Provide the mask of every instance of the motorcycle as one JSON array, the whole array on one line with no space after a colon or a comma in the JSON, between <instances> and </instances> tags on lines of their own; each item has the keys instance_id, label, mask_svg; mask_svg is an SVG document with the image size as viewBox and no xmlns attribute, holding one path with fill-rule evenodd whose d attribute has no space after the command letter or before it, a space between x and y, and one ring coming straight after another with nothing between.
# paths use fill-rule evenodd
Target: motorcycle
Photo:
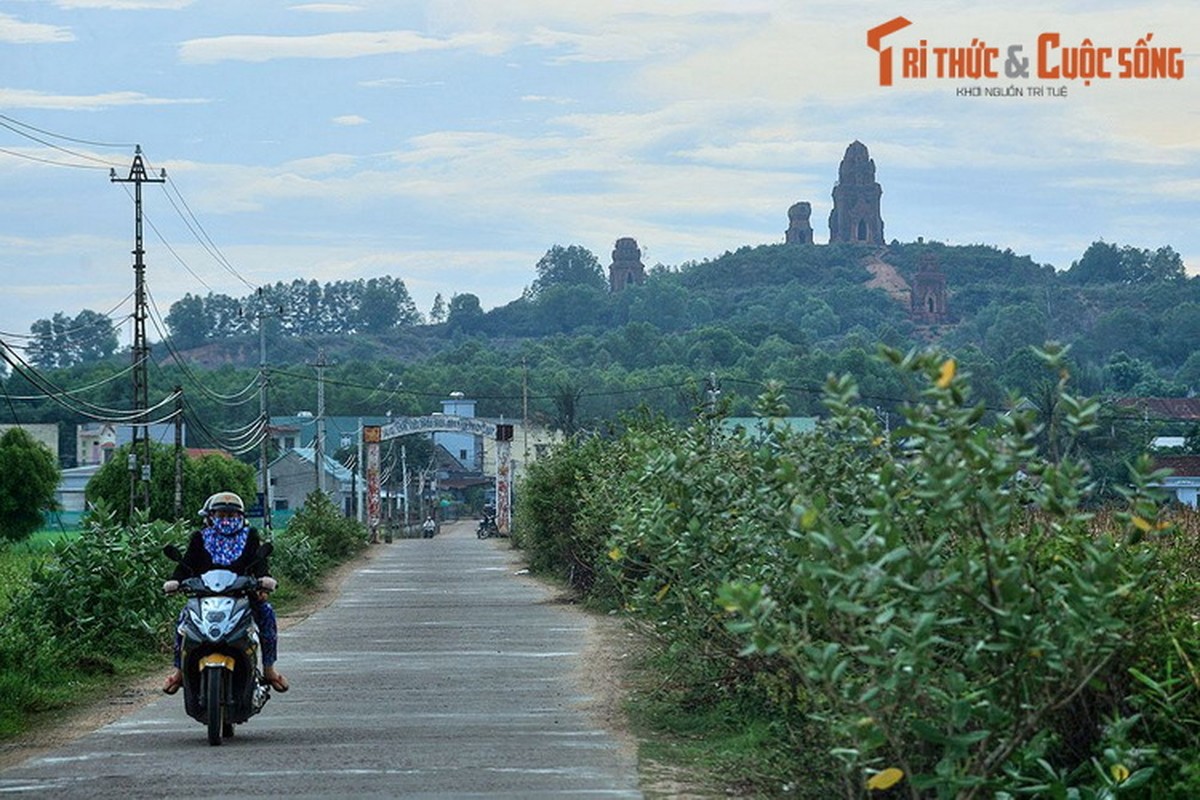
<instances>
[{"instance_id":1,"label":"motorcycle","mask_svg":"<svg viewBox=\"0 0 1200 800\"><path fill-rule=\"evenodd\" d=\"M207 726L208 744L216 746L234 735L234 725L245 722L261 710L270 697L269 684L263 679L259 649L259 635L251 610L251 598L260 591L259 579L223 569L215 569L180 580L180 592L188 597L178 632L182 635L183 694L186 714ZM184 556L175 545L166 545L163 554L180 564ZM257 558L264 559L270 554L273 545L266 543L260 547Z\"/></svg>"},{"instance_id":2,"label":"motorcycle","mask_svg":"<svg viewBox=\"0 0 1200 800\"><path fill-rule=\"evenodd\" d=\"M477 538L482 539L496 536L500 536L500 532L493 517L484 516L481 520L477 529Z\"/></svg>"}]
</instances>

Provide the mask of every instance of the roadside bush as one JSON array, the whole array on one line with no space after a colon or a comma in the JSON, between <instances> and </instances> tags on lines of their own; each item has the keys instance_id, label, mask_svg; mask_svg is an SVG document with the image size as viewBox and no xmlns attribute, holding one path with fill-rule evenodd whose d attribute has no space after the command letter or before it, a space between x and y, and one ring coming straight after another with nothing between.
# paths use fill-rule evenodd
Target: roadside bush
<instances>
[{"instance_id":1,"label":"roadside bush","mask_svg":"<svg viewBox=\"0 0 1200 800\"><path fill-rule=\"evenodd\" d=\"M318 568L322 569L329 564L341 563L368 546L366 528L354 520L344 517L326 494L318 490L307 495L303 507L288 521L284 542L295 541L291 537L305 536L311 544L319 561ZM288 568L299 568L299 563L291 563ZM301 558L303 554L297 553L296 557Z\"/></svg>"},{"instance_id":2,"label":"roadside bush","mask_svg":"<svg viewBox=\"0 0 1200 800\"><path fill-rule=\"evenodd\" d=\"M514 544L526 551L532 570L554 574L598 602L613 605L621 598L605 572L605 559L617 511L624 502L627 482L641 467L647 455L658 451L675 433L664 421L643 416L624 419L626 430L622 437L611 439L575 437L556 448L552 458L542 458L531 464L518 495L523 499L517 504Z\"/></svg>"},{"instance_id":3,"label":"roadside bush","mask_svg":"<svg viewBox=\"0 0 1200 800\"><path fill-rule=\"evenodd\" d=\"M547 503L546 518L568 522L546 542L530 542L551 562L566 529L579 536L587 513L611 534L603 547L591 549L598 587L615 592L623 606L671 645L679 671L706 675L706 702L724 697L750 719L771 719L779 728L778 744L797 748L765 781L807 797L861 797L888 783L890 796L957 798L1034 796L1091 798L1200 796L1196 764L1200 762L1200 602L1196 598L1197 541L1164 518L1145 462L1133 465L1122 510L1098 517L1089 509L1090 473L1073 444L1096 425L1098 404L1070 395L1062 353L1043 354L1058 381L1054 418L1044 425L1029 412L1008 413L985 425L986 409L970 399L970 386L950 357L886 353L915 398L896 431L883 430L873 410L862 406L850 379L830 380L826 401L831 415L814 434L799 434L768 425L765 435L724 434L704 421L686 432L655 440L634 433L545 467L558 494L540 497L536 482L525 489L522 502ZM759 414L769 418L787 413L771 388L759 400ZM1047 439L1061 447L1053 460L1037 449ZM813 766L814 744L827 754Z\"/></svg>"},{"instance_id":4,"label":"roadside bush","mask_svg":"<svg viewBox=\"0 0 1200 800\"><path fill-rule=\"evenodd\" d=\"M270 560L271 574L281 581L289 582L299 586L310 587L316 584L321 574L320 567L321 557L314 542L302 526L289 525L273 537L273 550Z\"/></svg>"},{"instance_id":5,"label":"roadside bush","mask_svg":"<svg viewBox=\"0 0 1200 800\"><path fill-rule=\"evenodd\" d=\"M97 676L110 676L161 652L169 645L173 615L160 587L171 566L160 550L165 543L184 535L179 527L141 519L131 528L119 527L101 509L87 518L78 537L55 545L49 557L34 561L27 578L12 589L0 618L0 737L19 733L28 714L57 708L70 702L82 686Z\"/></svg>"},{"instance_id":6,"label":"roadside bush","mask_svg":"<svg viewBox=\"0 0 1200 800\"><path fill-rule=\"evenodd\" d=\"M144 515L131 527L121 527L101 510L86 517L79 537L56 545L53 558L36 566L30 577L31 590L19 608L15 602L11 610L25 621L43 621L54 636L69 643L79 657L103 659L111 657L137 656L160 647L168 635L171 621L170 602L160 589L172 566L162 553L163 545L187 535L180 525L146 521Z\"/></svg>"}]
</instances>

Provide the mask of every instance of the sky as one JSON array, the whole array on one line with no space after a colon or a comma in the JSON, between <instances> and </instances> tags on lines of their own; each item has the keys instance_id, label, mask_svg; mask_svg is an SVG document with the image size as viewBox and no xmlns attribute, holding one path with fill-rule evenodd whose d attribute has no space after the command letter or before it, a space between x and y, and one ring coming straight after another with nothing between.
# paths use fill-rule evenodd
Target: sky
<instances>
[{"instance_id":1,"label":"sky","mask_svg":"<svg viewBox=\"0 0 1200 800\"><path fill-rule=\"evenodd\" d=\"M900 4L845 0L495 0L290 2L233 0L0 0L0 340L16 345L35 320L88 309L113 316L128 344L132 328L134 185L110 180L128 177L137 145L154 182L143 184L145 264L153 317L187 294L245 296L275 282L401 278L421 311L428 313L436 295L476 294L486 310L513 300L536 278L535 264L554 244L586 246L607 268L617 238L635 237L646 265L677 267L743 247L782 242L790 205L808 200L817 243L825 243L839 161L852 140L864 142L876 164L886 239L993 245L1065 270L1096 240L1151 249L1171 245L1193 275L1200 272L1200 3L1181 2L908 0Z\"/></svg>"}]
</instances>

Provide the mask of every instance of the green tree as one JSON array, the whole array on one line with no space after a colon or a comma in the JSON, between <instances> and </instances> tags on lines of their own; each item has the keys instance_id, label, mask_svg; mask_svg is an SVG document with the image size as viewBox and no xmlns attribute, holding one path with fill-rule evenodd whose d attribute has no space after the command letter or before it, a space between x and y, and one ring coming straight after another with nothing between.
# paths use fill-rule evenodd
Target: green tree
<instances>
[{"instance_id":1,"label":"green tree","mask_svg":"<svg viewBox=\"0 0 1200 800\"><path fill-rule=\"evenodd\" d=\"M1154 377L1154 371L1152 365L1143 360L1131 357L1123 351L1116 351L1108 360L1104 367L1106 382L1110 390L1122 394L1130 393L1135 386Z\"/></svg>"},{"instance_id":2,"label":"green tree","mask_svg":"<svg viewBox=\"0 0 1200 800\"><path fill-rule=\"evenodd\" d=\"M442 294L440 292L435 295L429 315L429 322L432 324L440 324L446 321L448 311Z\"/></svg>"},{"instance_id":3,"label":"green tree","mask_svg":"<svg viewBox=\"0 0 1200 800\"><path fill-rule=\"evenodd\" d=\"M218 491L232 491L240 494L249 506L256 496L255 472L252 466L221 455L209 454L197 459L185 458L183 464L183 489L181 519L194 521L196 513L208 496ZM126 466L130 445L119 447L108 463L104 464L89 481L85 489L85 498L92 506L103 502L120 524L129 524L131 478ZM175 451L173 446L151 444L151 475L149 519L175 521Z\"/></svg>"},{"instance_id":4,"label":"green tree","mask_svg":"<svg viewBox=\"0 0 1200 800\"><path fill-rule=\"evenodd\" d=\"M54 495L62 474L51 451L22 428L11 428L0 437L0 540L20 541L28 537L42 525L42 510L54 507Z\"/></svg>"},{"instance_id":5,"label":"green tree","mask_svg":"<svg viewBox=\"0 0 1200 800\"><path fill-rule=\"evenodd\" d=\"M28 358L32 364L42 369L50 369L69 366L73 363L71 359L68 333L72 321L61 312L56 312L51 319L39 319L31 325L30 330L33 337L28 347Z\"/></svg>"},{"instance_id":6,"label":"green tree","mask_svg":"<svg viewBox=\"0 0 1200 800\"><path fill-rule=\"evenodd\" d=\"M596 256L590 250L578 245L563 246L554 244L536 264L537 277L528 293L534 297L551 286L588 286L604 292L607 286L603 270Z\"/></svg>"},{"instance_id":7,"label":"green tree","mask_svg":"<svg viewBox=\"0 0 1200 800\"><path fill-rule=\"evenodd\" d=\"M192 348L201 344L210 337L223 335L212 326L206 313L204 298L188 293L181 299L172 304L165 319L170 334L176 346L180 348Z\"/></svg>"},{"instance_id":8,"label":"green tree","mask_svg":"<svg viewBox=\"0 0 1200 800\"><path fill-rule=\"evenodd\" d=\"M478 297L472 293L454 294L450 300L447 318L447 322L451 329L468 332L477 331L485 316Z\"/></svg>"},{"instance_id":9,"label":"green tree","mask_svg":"<svg viewBox=\"0 0 1200 800\"><path fill-rule=\"evenodd\" d=\"M1120 282L1126 278L1126 272L1120 248L1116 245L1097 240L1090 245L1079 260L1072 264L1066 275L1069 281L1079 284L1091 284Z\"/></svg>"},{"instance_id":10,"label":"green tree","mask_svg":"<svg viewBox=\"0 0 1200 800\"><path fill-rule=\"evenodd\" d=\"M1147 260L1147 269L1154 280L1161 281L1178 281L1186 279L1186 271L1181 255L1169 246L1159 247Z\"/></svg>"},{"instance_id":11,"label":"green tree","mask_svg":"<svg viewBox=\"0 0 1200 800\"><path fill-rule=\"evenodd\" d=\"M75 363L87 363L102 360L112 356L117 349L119 341L111 319L104 315L89 309L83 309L72 321L69 338L72 357Z\"/></svg>"}]
</instances>

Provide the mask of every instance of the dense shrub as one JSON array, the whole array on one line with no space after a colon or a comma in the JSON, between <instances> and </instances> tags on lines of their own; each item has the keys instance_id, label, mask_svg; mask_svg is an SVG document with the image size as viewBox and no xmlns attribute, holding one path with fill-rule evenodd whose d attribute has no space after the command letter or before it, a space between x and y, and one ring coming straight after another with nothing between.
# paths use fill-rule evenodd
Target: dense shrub
<instances>
[{"instance_id":1,"label":"dense shrub","mask_svg":"<svg viewBox=\"0 0 1200 800\"><path fill-rule=\"evenodd\" d=\"M304 586L313 586L321 574L320 567L322 558L315 543L302 526L289 525L273 537L273 551L270 557L270 565L272 576L283 582Z\"/></svg>"},{"instance_id":2,"label":"dense shrub","mask_svg":"<svg viewBox=\"0 0 1200 800\"><path fill-rule=\"evenodd\" d=\"M1031 411L987 418L952 358L887 354L919 400L906 407L901 428L885 431L873 409L860 406L851 380L831 381L826 395L831 417L816 433L799 435L769 424L763 434L726 434L706 422L670 437L629 436L565 453L565 466L545 463L524 488L521 502L551 510L561 522L543 542L534 528L528 547L548 558L588 532L587 513L611 532L604 547L590 547L598 587L619 590L620 602L668 641L682 670L709 662L707 692L738 699L742 713L780 725L779 744L797 747L781 771L805 797L864 796L871 776L904 777L891 791L913 797L1197 795L1200 671L1195 542L1163 520L1144 463L1133 469L1123 510L1098 518L1083 507L1091 486L1088 465L1071 457L1074 442L1095 425L1098 406L1068 393L1062 355L1046 355L1059 381L1053 431L1045 432ZM759 399L765 417L785 414L776 391ZM1064 457L1047 459L1036 444L1056 441ZM820 742L827 755L814 767L812 743ZM553 493L540 492L548 475Z\"/></svg>"},{"instance_id":3,"label":"dense shrub","mask_svg":"<svg viewBox=\"0 0 1200 800\"><path fill-rule=\"evenodd\" d=\"M289 520L284 538L285 543L295 542L298 548L303 549L298 537L305 536L311 544L321 568L344 561L367 546L367 534L365 528L356 521L345 517L324 492L314 491L306 497L304 506ZM307 558L302 553L296 552L293 559ZM289 569L297 567L298 563L294 560Z\"/></svg>"},{"instance_id":4,"label":"dense shrub","mask_svg":"<svg viewBox=\"0 0 1200 800\"><path fill-rule=\"evenodd\" d=\"M80 535L55 546L54 557L35 567L31 577L30 590L20 603L14 602L9 611L22 621L44 623L54 638L67 642L79 657L102 658L129 656L152 651L166 640L171 623L170 600L161 591L162 582L172 566L162 553L163 546L186 535L179 525L146 521L144 516L131 527L119 527L100 511L86 518Z\"/></svg>"}]
</instances>

